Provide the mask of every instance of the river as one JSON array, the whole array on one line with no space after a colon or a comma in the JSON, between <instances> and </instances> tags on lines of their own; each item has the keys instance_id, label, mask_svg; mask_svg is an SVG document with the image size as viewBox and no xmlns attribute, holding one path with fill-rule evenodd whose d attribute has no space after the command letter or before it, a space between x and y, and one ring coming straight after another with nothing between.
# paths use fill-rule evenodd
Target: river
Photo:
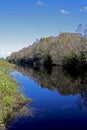
<instances>
[{"instance_id":1,"label":"river","mask_svg":"<svg viewBox=\"0 0 87 130\"><path fill-rule=\"evenodd\" d=\"M33 99L31 103L24 106L24 112L20 110L17 115L14 119L7 127L9 126L9 130L55 130L70 129L68 130L75 129L86 129L87 127L87 78L85 74L85 78L81 76L76 77L75 79L65 74L64 73L61 68L57 68L55 67L50 71L42 70L44 69L40 70L27 69L21 68L11 73L11 74L19 85L20 87L19 91L23 93L25 97Z\"/></svg>"}]
</instances>

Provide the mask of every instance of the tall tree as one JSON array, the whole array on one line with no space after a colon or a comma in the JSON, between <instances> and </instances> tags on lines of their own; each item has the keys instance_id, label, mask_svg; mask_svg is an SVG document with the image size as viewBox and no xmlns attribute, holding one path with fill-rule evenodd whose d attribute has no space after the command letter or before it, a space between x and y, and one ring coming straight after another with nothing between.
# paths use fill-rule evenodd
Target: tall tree
<instances>
[{"instance_id":1,"label":"tall tree","mask_svg":"<svg viewBox=\"0 0 87 130\"><path fill-rule=\"evenodd\" d=\"M83 28L82 24L79 24L77 27L76 31L78 34L78 35L82 36Z\"/></svg>"}]
</instances>

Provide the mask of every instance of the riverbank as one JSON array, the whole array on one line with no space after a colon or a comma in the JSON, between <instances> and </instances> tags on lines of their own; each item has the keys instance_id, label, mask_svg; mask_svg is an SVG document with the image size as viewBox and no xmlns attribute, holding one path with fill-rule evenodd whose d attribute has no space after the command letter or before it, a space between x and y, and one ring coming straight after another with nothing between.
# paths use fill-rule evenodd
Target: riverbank
<instances>
[{"instance_id":1,"label":"riverbank","mask_svg":"<svg viewBox=\"0 0 87 130\"><path fill-rule=\"evenodd\" d=\"M13 77L9 76L9 74L15 67L15 65L11 64L6 61L2 59L0 59L0 130L4 130L5 128L6 123L15 115L15 111L21 107L27 102L28 102L30 101L26 99L22 94L18 92L18 86L17 88L18 84L11 78Z\"/></svg>"},{"instance_id":2,"label":"riverbank","mask_svg":"<svg viewBox=\"0 0 87 130\"><path fill-rule=\"evenodd\" d=\"M87 86L87 75L80 76L80 74L76 79L72 80L72 78L68 75L66 75L66 74L61 67L55 67L48 73L47 71L43 70L38 70L27 68L22 68L16 69L16 71L12 73L12 75L17 82L17 83L22 84L23 94L27 97L32 99L33 101L31 104L26 106L27 108L26 112L28 114L21 117L15 118L15 120L10 124L10 128L8 130L55 130L64 130L65 128L69 130L71 129L71 125L73 130L77 128L86 129L87 123Z\"/></svg>"}]
</instances>

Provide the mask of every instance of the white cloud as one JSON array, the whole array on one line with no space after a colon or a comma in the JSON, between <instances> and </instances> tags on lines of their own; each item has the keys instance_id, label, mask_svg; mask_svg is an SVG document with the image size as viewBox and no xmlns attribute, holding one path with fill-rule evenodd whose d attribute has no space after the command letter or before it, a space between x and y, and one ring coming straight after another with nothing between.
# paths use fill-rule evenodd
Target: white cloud
<instances>
[{"instance_id":1,"label":"white cloud","mask_svg":"<svg viewBox=\"0 0 87 130\"><path fill-rule=\"evenodd\" d=\"M70 14L70 12L64 9L62 9L59 11L63 14Z\"/></svg>"},{"instance_id":2,"label":"white cloud","mask_svg":"<svg viewBox=\"0 0 87 130\"><path fill-rule=\"evenodd\" d=\"M7 56L11 54L11 52L0 52L0 57L6 58Z\"/></svg>"},{"instance_id":3,"label":"white cloud","mask_svg":"<svg viewBox=\"0 0 87 130\"><path fill-rule=\"evenodd\" d=\"M43 1L39 0L40 1L37 1L36 5L41 6L45 6L46 5Z\"/></svg>"},{"instance_id":4,"label":"white cloud","mask_svg":"<svg viewBox=\"0 0 87 130\"><path fill-rule=\"evenodd\" d=\"M79 10L79 12L83 12L87 11L87 6L84 6L83 8Z\"/></svg>"}]
</instances>

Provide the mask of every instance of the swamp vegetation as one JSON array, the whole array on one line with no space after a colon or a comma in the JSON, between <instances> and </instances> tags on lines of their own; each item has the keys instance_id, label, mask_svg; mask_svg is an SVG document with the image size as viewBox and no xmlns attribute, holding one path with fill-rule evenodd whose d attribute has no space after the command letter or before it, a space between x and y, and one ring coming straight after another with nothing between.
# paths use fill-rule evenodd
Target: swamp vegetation
<instances>
[{"instance_id":1,"label":"swamp vegetation","mask_svg":"<svg viewBox=\"0 0 87 130\"><path fill-rule=\"evenodd\" d=\"M28 99L24 99L26 98L21 94L18 91L18 87L17 87L18 85L9 74L15 67L15 65L9 63L3 59L0 59L0 130L4 130L5 128L6 123L12 119L15 115L17 109L19 109L25 104L30 101Z\"/></svg>"}]
</instances>

